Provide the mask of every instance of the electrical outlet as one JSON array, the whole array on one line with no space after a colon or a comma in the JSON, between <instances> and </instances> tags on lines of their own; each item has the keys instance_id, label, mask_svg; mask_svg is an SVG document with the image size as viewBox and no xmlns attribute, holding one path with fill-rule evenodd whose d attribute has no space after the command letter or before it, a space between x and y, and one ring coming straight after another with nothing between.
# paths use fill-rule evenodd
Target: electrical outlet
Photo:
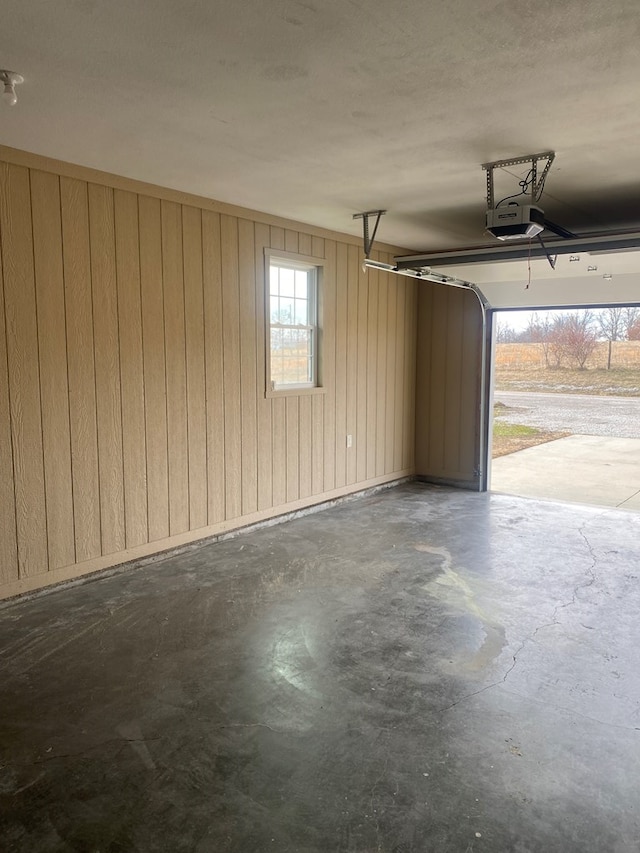
<instances>
[{"instance_id":1,"label":"electrical outlet","mask_svg":"<svg viewBox=\"0 0 640 853\"><path fill-rule=\"evenodd\" d=\"M353 445L353 438L352 434L347 434L346 439L346 447L350 449Z\"/></svg>"}]
</instances>

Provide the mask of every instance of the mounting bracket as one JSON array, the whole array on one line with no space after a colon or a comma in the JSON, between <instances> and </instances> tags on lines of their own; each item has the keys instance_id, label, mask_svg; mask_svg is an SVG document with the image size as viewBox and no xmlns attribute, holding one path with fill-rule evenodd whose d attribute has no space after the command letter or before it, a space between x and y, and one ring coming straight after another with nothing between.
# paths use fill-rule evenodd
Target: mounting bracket
<instances>
[{"instance_id":1,"label":"mounting bracket","mask_svg":"<svg viewBox=\"0 0 640 853\"><path fill-rule=\"evenodd\" d=\"M551 254L545 245L540 234L538 234L537 239L539 242L552 269L555 270L557 259L557 254Z\"/></svg>"},{"instance_id":2,"label":"mounting bracket","mask_svg":"<svg viewBox=\"0 0 640 853\"><path fill-rule=\"evenodd\" d=\"M363 239L365 256L366 260L370 257L370 253L377 231L381 216L388 212L385 210L375 210L353 215L353 219L363 219ZM369 218L376 216L375 224L371 236L369 233Z\"/></svg>"},{"instance_id":3,"label":"mounting bracket","mask_svg":"<svg viewBox=\"0 0 640 853\"><path fill-rule=\"evenodd\" d=\"M487 208L493 211L495 202L493 177L494 169L525 164L530 164L531 170L531 203L535 204L541 193L548 172L555 157L555 152L546 152L482 164L482 168L487 172L486 178L487 182ZM538 178L538 163L541 159L547 161L542 172Z\"/></svg>"}]
</instances>

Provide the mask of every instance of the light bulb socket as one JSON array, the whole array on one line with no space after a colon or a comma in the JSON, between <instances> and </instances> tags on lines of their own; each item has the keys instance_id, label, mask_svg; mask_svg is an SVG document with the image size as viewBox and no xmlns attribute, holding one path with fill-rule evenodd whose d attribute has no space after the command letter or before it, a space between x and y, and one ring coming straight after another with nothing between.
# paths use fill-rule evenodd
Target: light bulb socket
<instances>
[{"instance_id":1,"label":"light bulb socket","mask_svg":"<svg viewBox=\"0 0 640 853\"><path fill-rule=\"evenodd\" d=\"M17 97L15 89L15 86L24 82L24 78L15 72L7 70L0 70L0 82L5 86L2 94L2 98L8 105L12 106L17 103Z\"/></svg>"}]
</instances>

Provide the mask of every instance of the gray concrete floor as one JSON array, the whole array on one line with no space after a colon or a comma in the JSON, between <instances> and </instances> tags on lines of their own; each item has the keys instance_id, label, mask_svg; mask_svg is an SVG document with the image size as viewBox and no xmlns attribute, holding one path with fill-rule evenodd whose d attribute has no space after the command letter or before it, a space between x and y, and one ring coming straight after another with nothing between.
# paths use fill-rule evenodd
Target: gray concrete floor
<instances>
[{"instance_id":1,"label":"gray concrete floor","mask_svg":"<svg viewBox=\"0 0 640 853\"><path fill-rule=\"evenodd\" d=\"M338 853L636 853L640 848L640 670L637 664L640 602L640 515L497 495L484 495L411 484L167 559L161 563L8 605L0 610L0 834L2 851L150 851Z\"/></svg>"},{"instance_id":2,"label":"gray concrete floor","mask_svg":"<svg viewBox=\"0 0 640 853\"><path fill-rule=\"evenodd\" d=\"M605 437L590 435L573 435L491 460L491 489L523 496L576 502L586 504L617 507L640 512L640 438Z\"/></svg>"}]
</instances>

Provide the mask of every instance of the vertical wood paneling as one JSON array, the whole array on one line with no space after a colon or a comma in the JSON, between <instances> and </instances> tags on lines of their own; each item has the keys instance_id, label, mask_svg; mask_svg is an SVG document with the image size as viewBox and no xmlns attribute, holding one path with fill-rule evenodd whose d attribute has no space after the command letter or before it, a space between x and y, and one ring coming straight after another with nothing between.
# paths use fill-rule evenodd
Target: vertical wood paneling
<instances>
[{"instance_id":1,"label":"vertical wood paneling","mask_svg":"<svg viewBox=\"0 0 640 853\"><path fill-rule=\"evenodd\" d=\"M188 447L186 358L186 344L181 207L173 202L162 201L161 206L164 304L167 409L170 534L174 534L189 530L189 470Z\"/></svg>"},{"instance_id":2,"label":"vertical wood paneling","mask_svg":"<svg viewBox=\"0 0 640 853\"><path fill-rule=\"evenodd\" d=\"M417 311L417 282L410 282L407 293L404 336L405 340L405 397L407 404L405 415L403 438L403 470L413 468L415 463L415 435L416 413L416 365Z\"/></svg>"},{"instance_id":3,"label":"vertical wood paneling","mask_svg":"<svg viewBox=\"0 0 640 853\"><path fill-rule=\"evenodd\" d=\"M209 211L202 211L203 267L206 386L208 510L208 523L212 524L226 518L225 473L224 360L222 324L223 318L222 296L220 215Z\"/></svg>"},{"instance_id":4,"label":"vertical wood paneling","mask_svg":"<svg viewBox=\"0 0 640 853\"><path fill-rule=\"evenodd\" d=\"M367 419L368 363L367 359L369 330L367 321L368 314L369 283L366 272L362 268L361 263L358 263L357 345L357 378L356 441L356 455L357 463L356 470L357 480L362 481L366 480L367 462L367 442L368 436Z\"/></svg>"},{"instance_id":5,"label":"vertical wood paneling","mask_svg":"<svg viewBox=\"0 0 640 853\"><path fill-rule=\"evenodd\" d=\"M312 397L303 394L299 399L299 497L304 498L309 496L312 492Z\"/></svg>"},{"instance_id":6,"label":"vertical wood paneling","mask_svg":"<svg viewBox=\"0 0 640 853\"><path fill-rule=\"evenodd\" d=\"M445 396L446 390L444 380L446 364L447 340L447 290L444 286L434 285L427 285L433 290L432 301L432 313L430 319L430 329L431 349L429 387L430 408L431 414L428 428L429 438L429 463L432 469L439 471L445 471L444 446L446 424L445 419Z\"/></svg>"},{"instance_id":7,"label":"vertical wood paneling","mask_svg":"<svg viewBox=\"0 0 640 853\"><path fill-rule=\"evenodd\" d=\"M224 377L225 421L225 471L226 518L236 518L242 514L242 483L241 470L242 462L241 431L242 427L241 416L240 373L240 330L238 236L238 223L235 217L222 215L221 222L222 282L223 308Z\"/></svg>"},{"instance_id":8,"label":"vertical wood paneling","mask_svg":"<svg viewBox=\"0 0 640 853\"><path fill-rule=\"evenodd\" d=\"M312 238L312 249L311 253L313 257L318 258L325 258L325 239L314 236Z\"/></svg>"},{"instance_id":9,"label":"vertical wood paneling","mask_svg":"<svg viewBox=\"0 0 640 853\"><path fill-rule=\"evenodd\" d=\"M286 405L287 399L282 397L272 399L272 475L273 507L279 507L287 501L287 417Z\"/></svg>"},{"instance_id":10,"label":"vertical wood paneling","mask_svg":"<svg viewBox=\"0 0 640 853\"><path fill-rule=\"evenodd\" d=\"M480 467L479 449L481 422L479 391L480 387L482 355L482 320L481 309L475 295L462 290L459 295L462 304L459 309L462 314L462 326L461 333L462 339L460 389L460 421L458 458L461 478L470 480L477 476L476 471Z\"/></svg>"},{"instance_id":11,"label":"vertical wood paneling","mask_svg":"<svg viewBox=\"0 0 640 853\"><path fill-rule=\"evenodd\" d=\"M358 445L357 422L358 366L358 296L359 264L359 248L350 244L348 248L347 277L347 312L346 379L346 432L353 437L353 446L346 451L346 484L351 485L357 481L357 463Z\"/></svg>"},{"instance_id":12,"label":"vertical wood paneling","mask_svg":"<svg viewBox=\"0 0 640 853\"><path fill-rule=\"evenodd\" d=\"M385 430L385 473L391 473L394 469L395 443L396 393L397 318L397 306L400 277L390 277L387 294L387 344L386 377L385 410L386 417Z\"/></svg>"},{"instance_id":13,"label":"vertical wood paneling","mask_svg":"<svg viewBox=\"0 0 640 853\"><path fill-rule=\"evenodd\" d=\"M298 232L286 229L285 232L285 242L284 247L286 252L298 253L299 249Z\"/></svg>"},{"instance_id":14,"label":"vertical wood paneling","mask_svg":"<svg viewBox=\"0 0 640 853\"><path fill-rule=\"evenodd\" d=\"M257 443L257 397L256 342L255 241L253 221L239 220L239 310L240 328L241 384L242 454L242 513L246 514L257 511L258 500L257 487L258 482Z\"/></svg>"},{"instance_id":15,"label":"vertical wood paneling","mask_svg":"<svg viewBox=\"0 0 640 853\"><path fill-rule=\"evenodd\" d=\"M101 522L101 545L103 554L117 553L126 547L124 504L124 481L119 330L117 297L113 190L90 183L88 189L91 256L91 272L94 325L94 353L95 361L99 483Z\"/></svg>"},{"instance_id":16,"label":"vertical wood paneling","mask_svg":"<svg viewBox=\"0 0 640 853\"><path fill-rule=\"evenodd\" d=\"M35 273L42 414L42 423L49 565L50 569L71 565L75 562L75 542L68 384L64 279L63 268L59 178L55 175L34 170L31 175L31 191Z\"/></svg>"},{"instance_id":17,"label":"vertical wood paneling","mask_svg":"<svg viewBox=\"0 0 640 853\"><path fill-rule=\"evenodd\" d=\"M285 249L285 229L275 226L270 227L270 244L271 248L276 249Z\"/></svg>"},{"instance_id":18,"label":"vertical wood paneling","mask_svg":"<svg viewBox=\"0 0 640 853\"><path fill-rule=\"evenodd\" d=\"M61 198L68 364L74 509L75 521L76 559L79 563L101 554L100 504L94 354L92 286L91 282L87 183L63 177L60 184Z\"/></svg>"},{"instance_id":19,"label":"vertical wood paneling","mask_svg":"<svg viewBox=\"0 0 640 853\"><path fill-rule=\"evenodd\" d=\"M366 323L367 337L366 366L366 443L366 477L370 479L376 476L376 437L377 415L377 369L378 325L378 282L379 274L377 270L369 269L367 276L368 302L368 310Z\"/></svg>"},{"instance_id":20,"label":"vertical wood paneling","mask_svg":"<svg viewBox=\"0 0 640 853\"><path fill-rule=\"evenodd\" d=\"M347 246L341 243L337 245L336 268L336 358L335 397L335 460L336 466L335 487L340 488L346 484L346 438L348 430L347 425L347 378L346 374L347 352L347 317L348 295L347 280L348 258Z\"/></svg>"},{"instance_id":21,"label":"vertical wood paneling","mask_svg":"<svg viewBox=\"0 0 640 853\"><path fill-rule=\"evenodd\" d=\"M322 493L324 480L324 408L326 397L323 395L315 395L311 398L312 404L312 410L311 414L312 424L312 433L311 440L312 454L311 493L315 495Z\"/></svg>"},{"instance_id":22,"label":"vertical wood paneling","mask_svg":"<svg viewBox=\"0 0 640 853\"><path fill-rule=\"evenodd\" d=\"M375 271L361 273L359 246L92 183L4 164L0 165L0 444L8 450L0 458L0 585L32 575L111 555L114 563L125 549L156 542L170 543L172 536L287 505L409 467L413 457L413 386L415 346L415 284ZM325 260L319 291L319 379L323 393L266 397L265 250L266 246ZM447 378L457 378L461 425L469 389L461 387L460 364L448 363ZM466 339L467 315L463 315L464 347L475 348L476 338ZM347 433L353 436L353 448L346 449Z\"/></svg>"},{"instance_id":23,"label":"vertical wood paneling","mask_svg":"<svg viewBox=\"0 0 640 853\"><path fill-rule=\"evenodd\" d=\"M394 436L393 471L398 471L402 469L402 455L404 432L404 423L408 406L408 401L405 397L406 386L404 381L405 365L405 340L404 329L406 321L405 307L406 303L406 293L408 282L405 277L397 277L396 330L395 378L394 385L395 392L394 423Z\"/></svg>"},{"instance_id":24,"label":"vertical wood paneling","mask_svg":"<svg viewBox=\"0 0 640 853\"><path fill-rule=\"evenodd\" d=\"M162 234L160 200L141 196L139 200L140 267L142 318L146 453L148 497L148 521L149 541L155 541L169 536L169 496L167 410L164 306L162 263Z\"/></svg>"},{"instance_id":25,"label":"vertical wood paneling","mask_svg":"<svg viewBox=\"0 0 640 853\"><path fill-rule=\"evenodd\" d=\"M416 344L416 361L418 366L416 371L415 394L416 401L415 410L415 457L416 472L424 476L430 469L430 443L429 436L431 416L430 395L431 360L431 320L433 311L432 288L420 287L417 298L417 327L420 331Z\"/></svg>"},{"instance_id":26,"label":"vertical wood paneling","mask_svg":"<svg viewBox=\"0 0 640 853\"><path fill-rule=\"evenodd\" d=\"M298 238L298 251L301 255L310 256L312 255L312 238L310 234L299 233Z\"/></svg>"},{"instance_id":27,"label":"vertical wood paneling","mask_svg":"<svg viewBox=\"0 0 640 853\"><path fill-rule=\"evenodd\" d=\"M2 230L2 249L10 409L15 485L15 502L19 577L31 576L47 570L48 564L44 474L38 350L29 175L27 169L2 163L0 174L0 226Z\"/></svg>"},{"instance_id":28,"label":"vertical wood paneling","mask_svg":"<svg viewBox=\"0 0 640 853\"><path fill-rule=\"evenodd\" d=\"M300 457L299 446L299 400L297 396L286 397L286 500L290 502L298 499L299 495Z\"/></svg>"},{"instance_id":29,"label":"vertical wood paneling","mask_svg":"<svg viewBox=\"0 0 640 853\"><path fill-rule=\"evenodd\" d=\"M127 548L148 541L145 415L145 397L143 363L138 222L138 204L136 194L117 190L114 193L116 268L120 356L123 444L125 531Z\"/></svg>"},{"instance_id":30,"label":"vertical wood paneling","mask_svg":"<svg viewBox=\"0 0 640 853\"><path fill-rule=\"evenodd\" d=\"M480 409L479 400L482 347L482 314L478 303L472 292L425 284L419 284L417 322L417 347L415 464L419 475L467 485L477 484L479 480Z\"/></svg>"},{"instance_id":31,"label":"vertical wood paneling","mask_svg":"<svg viewBox=\"0 0 640 853\"><path fill-rule=\"evenodd\" d=\"M255 257L256 297L256 362L257 384L257 455L258 477L258 510L263 510L273 505L272 454L272 400L265 397L266 385L266 309L267 303L264 249L268 247L270 235L268 226L256 223L255 230Z\"/></svg>"},{"instance_id":32,"label":"vertical wood paneling","mask_svg":"<svg viewBox=\"0 0 640 853\"><path fill-rule=\"evenodd\" d=\"M444 457L447 470L457 472L460 467L460 434L461 392L463 333L463 312L461 304L461 295L455 288L446 288L447 300L447 323L446 328L448 351L446 360L444 380L445 385L444 400L445 409L447 413L446 428L444 438Z\"/></svg>"},{"instance_id":33,"label":"vertical wood paneling","mask_svg":"<svg viewBox=\"0 0 640 853\"><path fill-rule=\"evenodd\" d=\"M4 288L2 255L0 251L0 446L2 450L0 454L0 585L18 580L19 576L16 528L16 512L10 413L9 382L7 359L7 347L4 302Z\"/></svg>"},{"instance_id":34,"label":"vertical wood paneling","mask_svg":"<svg viewBox=\"0 0 640 853\"><path fill-rule=\"evenodd\" d=\"M326 391L323 401L323 468L323 490L328 491L335 487L336 477L336 310L336 242L327 240L325 246L326 258L321 285L321 381Z\"/></svg>"},{"instance_id":35,"label":"vertical wood paneling","mask_svg":"<svg viewBox=\"0 0 640 853\"><path fill-rule=\"evenodd\" d=\"M207 471L207 441L205 379L203 272L202 251L202 220L201 211L194 207L184 206L182 210L183 238L183 261L186 345L188 448L189 518L190 530L206 527L208 514Z\"/></svg>"},{"instance_id":36,"label":"vertical wood paneling","mask_svg":"<svg viewBox=\"0 0 640 853\"><path fill-rule=\"evenodd\" d=\"M377 402L376 423L376 476L382 476L385 471L386 437L387 387L386 375L387 365L387 339L389 274L380 272L378 280L378 317L376 389Z\"/></svg>"}]
</instances>

